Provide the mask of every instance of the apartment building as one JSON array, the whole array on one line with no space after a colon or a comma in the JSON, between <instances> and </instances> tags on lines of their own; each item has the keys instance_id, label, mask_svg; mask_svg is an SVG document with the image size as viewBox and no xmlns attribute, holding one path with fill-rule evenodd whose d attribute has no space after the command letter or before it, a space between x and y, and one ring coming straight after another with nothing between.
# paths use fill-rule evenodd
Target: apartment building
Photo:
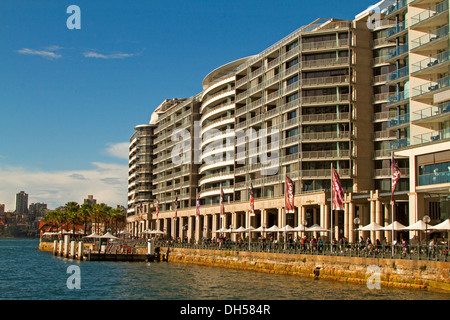
<instances>
[{"instance_id":1,"label":"apartment building","mask_svg":"<svg viewBox=\"0 0 450 320\"><path fill-rule=\"evenodd\" d=\"M389 53L389 61L394 68L388 76L395 90L389 97L389 107L395 115L391 120L392 125L389 129L396 135L397 140L392 142L391 149L399 156L404 156L409 162L410 173L409 196L409 224L423 218L427 214L433 224L450 217L450 203L449 199L450 183L450 112L449 41L449 1L413 0L415 1L398 1L387 9L386 16L397 24L389 31L388 40L396 45Z\"/></svg>"},{"instance_id":2,"label":"apartment building","mask_svg":"<svg viewBox=\"0 0 450 320\"><path fill-rule=\"evenodd\" d=\"M405 224L420 218L409 203L414 197L416 171L408 150L401 149L409 139L413 126L423 127L407 116L413 110L405 96L405 83L411 75L403 76L404 67L411 62L398 54L406 41L399 4L392 1L381 1L374 6L382 12L379 21L371 27L372 12L370 8L356 16L354 20L319 19L295 31L260 53L231 62L214 70L204 78L202 92L188 99L165 100L154 112L149 126L153 128L152 190L147 196L148 209L146 217L137 214L133 188L129 189L129 230L136 235L147 228L162 230L167 236L194 239L217 237L219 228L262 227L307 224L317 224L329 229L332 225L335 238L345 237L351 241L356 238L354 218L359 217L361 226L373 222L388 226L394 217ZM331 165L339 172L345 193L345 210L331 212ZM391 157L393 152L403 174L395 192L396 203L393 213L389 203L391 195ZM295 185L295 213L284 213L285 176L290 176ZM130 186L138 181L131 166L136 146L133 135L130 146ZM249 212L249 186L255 196L254 215ZM385 237L390 240L390 233L360 233L373 239ZM436 98L442 103L445 93ZM221 216L221 202L225 211Z\"/></svg>"},{"instance_id":3,"label":"apartment building","mask_svg":"<svg viewBox=\"0 0 450 320\"><path fill-rule=\"evenodd\" d=\"M148 221L150 209L153 204L154 197L152 193L153 187L152 181L154 180L153 166L154 132L155 125L151 123L147 124L139 125L134 128L135 132L130 139L129 154L128 190L128 202L127 215L136 217L137 221L137 229L139 226L139 233L145 229L144 221Z\"/></svg>"}]
</instances>

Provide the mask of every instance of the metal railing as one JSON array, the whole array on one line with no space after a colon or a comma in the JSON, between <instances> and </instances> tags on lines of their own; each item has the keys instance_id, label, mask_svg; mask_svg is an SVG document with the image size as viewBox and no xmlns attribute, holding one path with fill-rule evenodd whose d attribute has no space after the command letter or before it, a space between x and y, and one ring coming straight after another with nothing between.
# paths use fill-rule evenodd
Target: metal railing
<instances>
[{"instance_id":1,"label":"metal railing","mask_svg":"<svg viewBox=\"0 0 450 320\"><path fill-rule=\"evenodd\" d=\"M246 241L235 241L219 239L213 240L207 240L202 240L197 243L192 241L160 240L156 242L156 246L175 248L192 249L199 249L225 251L235 251L258 252L273 253L334 256L353 257L398 259L415 260L449 261L449 248L448 244L433 245L408 245L404 248L399 244L393 246L394 253L390 244L371 245L373 244L347 243L337 242L332 244L328 243L312 242L309 240L303 244L299 241L263 241L259 240L252 242Z\"/></svg>"}]
</instances>

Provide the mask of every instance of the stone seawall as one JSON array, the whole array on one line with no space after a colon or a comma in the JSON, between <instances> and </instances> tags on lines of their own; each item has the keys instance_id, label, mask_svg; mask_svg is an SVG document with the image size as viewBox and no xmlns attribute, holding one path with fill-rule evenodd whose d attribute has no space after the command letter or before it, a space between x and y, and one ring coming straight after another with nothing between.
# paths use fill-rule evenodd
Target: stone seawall
<instances>
[{"instance_id":1,"label":"stone seawall","mask_svg":"<svg viewBox=\"0 0 450 320\"><path fill-rule=\"evenodd\" d=\"M318 272L318 278L366 285L368 280L379 276L379 282L381 286L417 289L426 289L442 291L450 293L450 262L444 262L420 260L392 259L311 255L254 252L238 251L226 251L199 249L192 249L170 248L169 262L198 264L202 265L280 274L296 275L315 278L317 276L314 271ZM41 243L38 250L53 251L53 243ZM135 253L147 253L147 248L140 250ZM163 247L160 252L165 253L168 249ZM371 270L379 272L374 274Z\"/></svg>"},{"instance_id":2,"label":"stone seawall","mask_svg":"<svg viewBox=\"0 0 450 320\"><path fill-rule=\"evenodd\" d=\"M318 278L366 285L368 280L378 279L381 286L420 289L429 289L443 291L450 293L450 280L449 276L450 262L445 262L418 260L388 259L374 258L327 256L294 254L251 252L233 251L221 251L198 249L190 249L170 248L169 262L188 263L210 266L214 266L271 273L295 275L310 277L315 277L318 270ZM167 248L162 248L161 252L166 252Z\"/></svg>"}]
</instances>

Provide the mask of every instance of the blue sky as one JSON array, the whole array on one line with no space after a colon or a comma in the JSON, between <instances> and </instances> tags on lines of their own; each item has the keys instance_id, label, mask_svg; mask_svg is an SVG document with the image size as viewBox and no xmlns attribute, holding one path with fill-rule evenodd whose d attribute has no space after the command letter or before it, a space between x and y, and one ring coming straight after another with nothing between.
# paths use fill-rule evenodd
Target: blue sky
<instances>
[{"instance_id":1,"label":"blue sky","mask_svg":"<svg viewBox=\"0 0 450 320\"><path fill-rule=\"evenodd\" d=\"M166 98L188 98L200 92L203 78L212 70L228 62L258 53L298 28L320 18L350 19L377 1L258 1L254 0L202 1L166 1L2 0L0 6L0 203L6 203L6 210L15 210L15 193L24 190L29 194L29 202L46 202L51 209L70 201L82 202L90 193L99 201L113 206L117 204L126 205L128 160L127 145L135 125L149 122L151 112ZM65 23L70 16L65 9L74 4L81 9L81 30L69 30Z\"/></svg>"}]
</instances>

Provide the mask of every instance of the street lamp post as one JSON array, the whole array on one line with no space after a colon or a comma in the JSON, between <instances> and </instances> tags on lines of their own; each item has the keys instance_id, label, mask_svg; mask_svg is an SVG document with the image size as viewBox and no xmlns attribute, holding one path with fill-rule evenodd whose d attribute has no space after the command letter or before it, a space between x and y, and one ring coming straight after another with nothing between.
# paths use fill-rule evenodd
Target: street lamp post
<instances>
[{"instance_id":1,"label":"street lamp post","mask_svg":"<svg viewBox=\"0 0 450 320\"><path fill-rule=\"evenodd\" d=\"M358 229L359 223L360 225L360 219L358 217L354 218L354 222L353 220L354 224L358 227L356 229ZM358 241L359 231L360 230L355 230L358 231L357 234L357 238L356 236L355 242L357 242Z\"/></svg>"},{"instance_id":2,"label":"street lamp post","mask_svg":"<svg viewBox=\"0 0 450 320\"><path fill-rule=\"evenodd\" d=\"M427 233L427 227L431 220L431 218L427 215L426 214L423 218L423 221L426 225L425 235L426 235L425 243L427 244L428 240Z\"/></svg>"}]
</instances>

